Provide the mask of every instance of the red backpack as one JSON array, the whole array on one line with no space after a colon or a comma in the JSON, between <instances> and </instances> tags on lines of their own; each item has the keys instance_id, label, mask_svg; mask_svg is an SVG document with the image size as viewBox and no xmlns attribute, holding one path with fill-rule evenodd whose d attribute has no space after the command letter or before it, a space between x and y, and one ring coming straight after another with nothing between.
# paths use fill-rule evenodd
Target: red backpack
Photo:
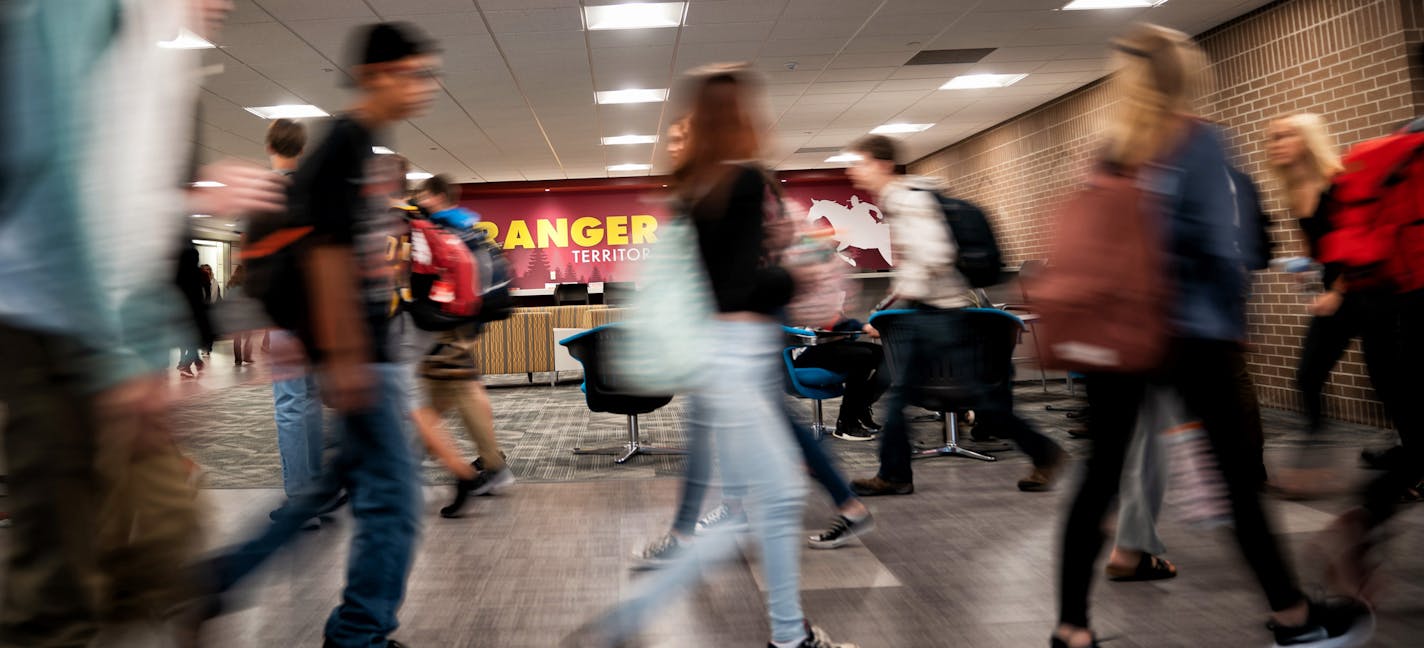
<instances>
[{"instance_id":1,"label":"red backpack","mask_svg":"<svg viewBox=\"0 0 1424 648\"><path fill-rule=\"evenodd\" d=\"M1388 288L1401 293L1424 289L1424 134L1415 126L1391 135L1354 145L1343 160L1345 170L1334 179L1327 210L1333 230L1322 239L1320 246L1321 262L1344 265L1347 279L1351 286Z\"/></svg>"},{"instance_id":2,"label":"red backpack","mask_svg":"<svg viewBox=\"0 0 1424 648\"><path fill-rule=\"evenodd\" d=\"M1092 173L1084 186L1071 195L1056 213L1056 233L1047 271L1028 285L1031 302L1039 315L1044 366L1073 371L1112 373L1143 373L1162 366L1170 335L1169 316L1172 300L1162 233L1166 224L1159 200L1140 186L1137 174L1103 165Z\"/></svg>"},{"instance_id":3,"label":"red backpack","mask_svg":"<svg viewBox=\"0 0 1424 648\"><path fill-rule=\"evenodd\" d=\"M417 325L426 330L447 330L462 321L474 319L481 311L482 295L479 289L478 268L469 248L460 236L428 220L414 219L409 221L411 245L410 276L412 297L409 309L416 318Z\"/></svg>"}]
</instances>

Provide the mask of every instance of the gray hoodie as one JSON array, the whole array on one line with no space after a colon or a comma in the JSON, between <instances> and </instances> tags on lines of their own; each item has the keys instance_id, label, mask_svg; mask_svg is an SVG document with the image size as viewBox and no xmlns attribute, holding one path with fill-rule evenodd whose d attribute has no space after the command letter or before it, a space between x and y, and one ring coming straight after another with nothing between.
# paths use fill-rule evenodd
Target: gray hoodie
<instances>
[{"instance_id":1,"label":"gray hoodie","mask_svg":"<svg viewBox=\"0 0 1424 648\"><path fill-rule=\"evenodd\" d=\"M957 308L971 306L969 283L956 269L957 249L934 192L943 190L942 183L932 178L905 175L898 177L880 192L880 206L890 225L895 271L893 290L901 301L914 301L940 308Z\"/></svg>"}]
</instances>

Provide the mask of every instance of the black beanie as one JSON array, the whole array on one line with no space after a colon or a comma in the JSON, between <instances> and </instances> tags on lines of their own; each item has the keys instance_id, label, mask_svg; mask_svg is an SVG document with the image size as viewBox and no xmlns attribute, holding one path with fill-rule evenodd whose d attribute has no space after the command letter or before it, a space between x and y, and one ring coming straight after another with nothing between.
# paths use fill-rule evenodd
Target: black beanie
<instances>
[{"instance_id":1,"label":"black beanie","mask_svg":"<svg viewBox=\"0 0 1424 648\"><path fill-rule=\"evenodd\" d=\"M433 49L431 41L415 27L406 23L378 23L364 28L359 32L357 56L353 64L358 65L384 63L399 60L410 56L430 53Z\"/></svg>"}]
</instances>

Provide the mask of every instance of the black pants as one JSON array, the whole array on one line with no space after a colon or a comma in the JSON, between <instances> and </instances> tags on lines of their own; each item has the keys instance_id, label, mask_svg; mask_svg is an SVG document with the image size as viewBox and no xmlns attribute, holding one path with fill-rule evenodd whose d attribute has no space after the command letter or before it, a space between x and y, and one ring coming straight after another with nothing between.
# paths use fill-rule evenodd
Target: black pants
<instances>
[{"instance_id":1,"label":"black pants","mask_svg":"<svg viewBox=\"0 0 1424 648\"><path fill-rule=\"evenodd\" d=\"M1184 339L1174 341L1165 379L1179 390L1190 413L1201 418L1219 464L1232 506L1236 538L1247 561L1265 591L1272 610L1283 610L1303 600L1279 548L1259 502L1258 458L1243 427L1243 405L1234 373L1242 351L1238 344L1226 341ZM1125 456L1149 378L1138 375L1098 374L1087 377L1087 396L1093 415L1089 422L1092 444L1084 478L1070 509L1064 535L1060 569L1060 622L1088 628L1088 600L1095 564L1104 542L1101 523L1118 489Z\"/></svg>"},{"instance_id":2,"label":"black pants","mask_svg":"<svg viewBox=\"0 0 1424 648\"><path fill-rule=\"evenodd\" d=\"M1327 317L1312 317L1302 348L1296 376L1297 385L1301 393L1309 427L1312 437L1321 430L1323 423L1323 390L1333 368L1343 355L1353 338L1361 335L1362 328L1361 295L1356 293L1346 293L1340 308L1335 314Z\"/></svg>"},{"instance_id":3,"label":"black pants","mask_svg":"<svg viewBox=\"0 0 1424 648\"><path fill-rule=\"evenodd\" d=\"M852 422L871 407L885 391L887 381L882 370L884 358L883 348L878 344L856 341L846 341L808 347L794 362L798 368L820 368L846 375L845 390L840 409L840 420Z\"/></svg>"},{"instance_id":4,"label":"black pants","mask_svg":"<svg viewBox=\"0 0 1424 648\"><path fill-rule=\"evenodd\" d=\"M1424 356L1424 290L1404 295L1376 293L1361 294L1362 344L1368 370L1376 392L1397 429L1402 443L1403 455L1394 466L1368 485L1364 494L1364 506L1369 513L1371 523L1378 525L1389 519L1395 511L1400 494L1424 478L1424 410L1417 401L1424 393L1424 374L1420 373Z\"/></svg>"},{"instance_id":5,"label":"black pants","mask_svg":"<svg viewBox=\"0 0 1424 648\"><path fill-rule=\"evenodd\" d=\"M946 348L957 354L967 348L966 332L963 326L956 323L954 312L935 310L906 316L913 318L904 331L908 339L898 342L905 345L904 354L908 361L899 363L886 396L886 416L881 434L879 478L897 483L912 483L912 450L907 420L903 412L918 369L915 360L945 353ZM1011 438L1033 461L1035 466L1046 466L1056 461L1062 451L1058 445L1035 430L1013 411L1012 384L1004 384L1000 389L984 395L974 405L976 424L989 426L1001 437Z\"/></svg>"}]
</instances>

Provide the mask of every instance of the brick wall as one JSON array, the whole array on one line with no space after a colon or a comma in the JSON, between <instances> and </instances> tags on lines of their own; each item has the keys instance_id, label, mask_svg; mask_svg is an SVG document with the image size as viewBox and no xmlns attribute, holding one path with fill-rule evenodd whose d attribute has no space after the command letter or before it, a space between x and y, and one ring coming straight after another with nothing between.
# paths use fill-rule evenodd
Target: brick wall
<instances>
[{"instance_id":1,"label":"brick wall","mask_svg":"<svg viewBox=\"0 0 1424 648\"><path fill-rule=\"evenodd\" d=\"M1237 163L1261 185L1266 209L1276 216L1272 228L1281 255L1303 252L1304 241L1295 226L1286 220L1282 194L1264 167L1264 130L1272 117L1305 110L1325 116L1340 146L1385 134L1424 109L1424 73L1414 56L1424 38L1424 3L1419 0L1286 0L1264 7L1201 35L1199 41L1213 62L1214 90L1203 103L1203 116L1226 127ZM915 162L910 171L945 178L955 194L983 204L996 220L1010 263L1046 256L1051 235L1050 217L1055 204L1079 182L1111 110L1111 96L1100 81ZM1305 312L1307 297L1297 292L1288 276L1270 272L1259 275L1249 310L1252 350L1250 363L1263 404L1299 409L1291 378L1308 318ZM1357 345L1343 358L1327 389L1327 414L1343 420L1384 425L1384 415L1372 395Z\"/></svg>"}]
</instances>

